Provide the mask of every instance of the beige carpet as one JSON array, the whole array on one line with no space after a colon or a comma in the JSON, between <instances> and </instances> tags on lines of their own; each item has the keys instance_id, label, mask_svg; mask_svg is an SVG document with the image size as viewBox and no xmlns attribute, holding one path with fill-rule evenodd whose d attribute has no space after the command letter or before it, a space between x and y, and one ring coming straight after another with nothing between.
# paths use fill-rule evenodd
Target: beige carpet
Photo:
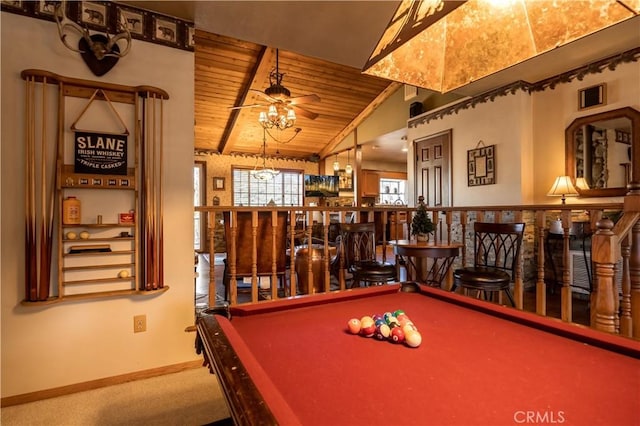
<instances>
[{"instance_id":1,"label":"beige carpet","mask_svg":"<svg viewBox=\"0 0 640 426\"><path fill-rule=\"evenodd\" d=\"M228 417L228 412L216 377L203 367L127 383L20 405L2 408L0 414L1 426L11 426L62 425L66 426L117 425L185 425L204 425Z\"/></svg>"}]
</instances>

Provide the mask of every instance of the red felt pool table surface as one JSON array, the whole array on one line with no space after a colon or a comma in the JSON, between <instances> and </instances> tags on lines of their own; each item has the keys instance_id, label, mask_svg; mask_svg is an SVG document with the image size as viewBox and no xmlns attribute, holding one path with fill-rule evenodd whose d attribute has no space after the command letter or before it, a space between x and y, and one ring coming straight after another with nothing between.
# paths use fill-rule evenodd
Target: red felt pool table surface
<instances>
[{"instance_id":1,"label":"red felt pool table surface","mask_svg":"<svg viewBox=\"0 0 640 426\"><path fill-rule=\"evenodd\" d=\"M216 315L199 322L198 331L203 340L213 340L206 330L212 319L219 325L238 361L248 372L247 380L254 384L278 423L312 425L446 425L550 424L611 425L640 424L640 342L596 331L435 289L419 286L419 292L401 292L399 284L232 308L232 320ZM349 318L403 309L420 331L423 343L417 348L350 334L346 326ZM237 366L227 363L218 374L226 393L242 393L242 385L234 376ZM207 353L204 357L219 358L221 354ZM233 416L245 416L241 411Z\"/></svg>"}]
</instances>

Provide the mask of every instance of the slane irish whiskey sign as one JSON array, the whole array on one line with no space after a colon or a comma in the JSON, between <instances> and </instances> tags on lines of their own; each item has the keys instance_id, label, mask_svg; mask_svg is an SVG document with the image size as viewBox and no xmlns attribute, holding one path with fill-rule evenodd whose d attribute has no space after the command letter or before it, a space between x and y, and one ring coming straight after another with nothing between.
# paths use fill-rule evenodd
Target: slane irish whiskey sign
<instances>
[{"instance_id":1,"label":"slane irish whiskey sign","mask_svg":"<svg viewBox=\"0 0 640 426\"><path fill-rule=\"evenodd\" d=\"M127 135L110 134L91 132L75 132L75 158L74 169L75 173L127 175Z\"/></svg>"}]
</instances>

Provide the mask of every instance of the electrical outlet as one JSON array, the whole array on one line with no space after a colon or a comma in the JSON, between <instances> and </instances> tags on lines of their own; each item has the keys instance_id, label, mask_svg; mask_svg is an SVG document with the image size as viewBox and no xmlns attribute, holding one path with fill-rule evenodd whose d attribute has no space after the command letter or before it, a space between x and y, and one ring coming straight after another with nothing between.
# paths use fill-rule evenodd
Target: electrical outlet
<instances>
[{"instance_id":1,"label":"electrical outlet","mask_svg":"<svg viewBox=\"0 0 640 426\"><path fill-rule=\"evenodd\" d=\"M134 333L143 332L147 331L146 330L146 315L137 315L133 317L133 329Z\"/></svg>"}]
</instances>

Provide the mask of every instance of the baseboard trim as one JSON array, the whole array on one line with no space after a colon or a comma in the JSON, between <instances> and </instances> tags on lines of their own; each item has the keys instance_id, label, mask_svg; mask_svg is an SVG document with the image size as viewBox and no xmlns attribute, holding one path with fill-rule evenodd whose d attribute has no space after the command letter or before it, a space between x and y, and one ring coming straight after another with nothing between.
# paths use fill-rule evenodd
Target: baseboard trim
<instances>
[{"instance_id":1,"label":"baseboard trim","mask_svg":"<svg viewBox=\"0 0 640 426\"><path fill-rule=\"evenodd\" d=\"M203 366L203 360L195 360L187 362L124 374L60 387L7 397L0 398L0 407L7 407L46 399L96 389L103 387L125 383L137 380L150 378L167 374L175 373Z\"/></svg>"}]
</instances>

